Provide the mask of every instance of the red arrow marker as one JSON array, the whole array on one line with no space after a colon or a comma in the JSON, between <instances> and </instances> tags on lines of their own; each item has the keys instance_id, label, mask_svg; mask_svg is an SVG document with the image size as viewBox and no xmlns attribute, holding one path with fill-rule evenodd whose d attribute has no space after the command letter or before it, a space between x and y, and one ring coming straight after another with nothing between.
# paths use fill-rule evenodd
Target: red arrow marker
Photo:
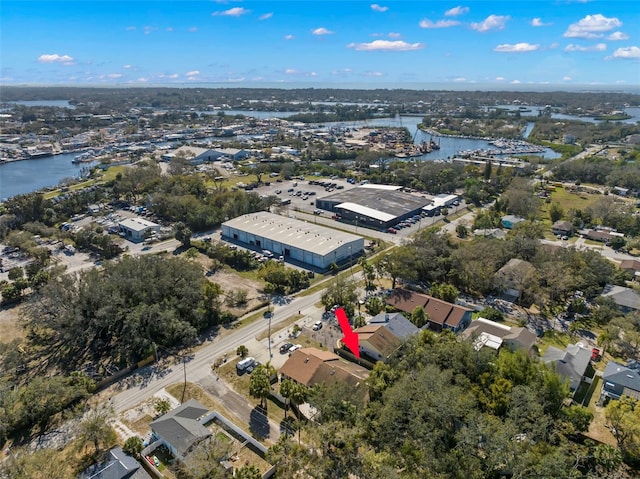
<instances>
[{"instance_id":1,"label":"red arrow marker","mask_svg":"<svg viewBox=\"0 0 640 479\"><path fill-rule=\"evenodd\" d=\"M345 344L357 358L360 358L359 345L359 341L358 334L353 332L350 325L344 309L340 307L336 309L335 313L339 324L344 336L342 340Z\"/></svg>"}]
</instances>

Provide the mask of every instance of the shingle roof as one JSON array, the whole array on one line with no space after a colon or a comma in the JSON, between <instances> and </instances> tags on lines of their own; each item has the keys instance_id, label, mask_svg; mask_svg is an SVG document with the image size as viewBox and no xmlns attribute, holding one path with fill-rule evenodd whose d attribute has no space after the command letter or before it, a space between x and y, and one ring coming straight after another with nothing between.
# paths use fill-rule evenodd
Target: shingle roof
<instances>
[{"instance_id":1,"label":"shingle roof","mask_svg":"<svg viewBox=\"0 0 640 479\"><path fill-rule=\"evenodd\" d=\"M383 357L387 358L401 345L401 340L394 335L384 324L370 324L353 330L358 334L360 344L367 343L371 346L371 348L380 353Z\"/></svg>"},{"instance_id":2,"label":"shingle roof","mask_svg":"<svg viewBox=\"0 0 640 479\"><path fill-rule=\"evenodd\" d=\"M197 401L192 399L178 407L151 423L151 427L155 434L161 437L178 451L180 455L184 456L194 444L211 435L210 431L196 420L208 412L207 408Z\"/></svg>"},{"instance_id":3,"label":"shingle roof","mask_svg":"<svg viewBox=\"0 0 640 479\"><path fill-rule=\"evenodd\" d=\"M640 375L639 371L613 361L610 361L606 366L603 376L603 380L617 384L634 391L640 391Z\"/></svg>"},{"instance_id":4,"label":"shingle roof","mask_svg":"<svg viewBox=\"0 0 640 479\"><path fill-rule=\"evenodd\" d=\"M404 340L417 333L419 329L401 313L380 313L372 318L368 324L384 324L387 329L388 329L397 337Z\"/></svg>"},{"instance_id":5,"label":"shingle roof","mask_svg":"<svg viewBox=\"0 0 640 479\"><path fill-rule=\"evenodd\" d=\"M387 303L399 310L409 313L413 312L416 306L422 306L429 317L430 322L444 326L457 327L464 316L470 310L461 306L446 302L442 300L426 295L405 290L400 290L396 289L387 299Z\"/></svg>"},{"instance_id":6,"label":"shingle roof","mask_svg":"<svg viewBox=\"0 0 640 479\"><path fill-rule=\"evenodd\" d=\"M92 466L84 470L78 477L78 479L152 479L136 460L132 457L128 455L119 447L115 447L109 451L109 459L101 463Z\"/></svg>"},{"instance_id":7,"label":"shingle roof","mask_svg":"<svg viewBox=\"0 0 640 479\"><path fill-rule=\"evenodd\" d=\"M346 382L355 385L368 377L368 370L353 363L348 362L341 359L335 354L328 351L324 351L314 348L302 348L293 353L280 369L281 374L294 380L299 383L309 387L321 383L332 384L336 382Z\"/></svg>"},{"instance_id":8,"label":"shingle roof","mask_svg":"<svg viewBox=\"0 0 640 479\"><path fill-rule=\"evenodd\" d=\"M564 351L550 345L543 357L544 363L552 363L556 365L556 370L560 375L569 379L571 390L576 390L590 363L591 357L591 350L581 347L576 344L569 344Z\"/></svg>"},{"instance_id":9,"label":"shingle roof","mask_svg":"<svg viewBox=\"0 0 640 479\"><path fill-rule=\"evenodd\" d=\"M514 341L520 344L526 350L531 349L537 338L534 333L523 327L511 327L483 318L479 318L471 322L470 326L462 333L465 338L486 334L498 337L504 341Z\"/></svg>"},{"instance_id":10,"label":"shingle roof","mask_svg":"<svg viewBox=\"0 0 640 479\"><path fill-rule=\"evenodd\" d=\"M616 304L622 307L631 309L640 310L640 295L633 289L611 284L605 286L602 296L607 297L611 297Z\"/></svg>"}]
</instances>

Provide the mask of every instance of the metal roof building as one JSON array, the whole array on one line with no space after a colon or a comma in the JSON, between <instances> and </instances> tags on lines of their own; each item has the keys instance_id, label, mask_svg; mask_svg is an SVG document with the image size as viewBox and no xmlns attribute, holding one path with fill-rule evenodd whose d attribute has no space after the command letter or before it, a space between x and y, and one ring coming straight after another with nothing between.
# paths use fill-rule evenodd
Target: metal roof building
<instances>
[{"instance_id":1,"label":"metal roof building","mask_svg":"<svg viewBox=\"0 0 640 479\"><path fill-rule=\"evenodd\" d=\"M130 218L126 218L119 223L119 231L123 237L133 242L138 242L143 241L148 231L159 231L160 225L139 217L134 217Z\"/></svg>"},{"instance_id":2,"label":"metal roof building","mask_svg":"<svg viewBox=\"0 0 640 479\"><path fill-rule=\"evenodd\" d=\"M263 211L244 215L222 223L222 237L258 250L267 250L278 256L283 256L285 260L299 263L304 266L323 271L328 270L332 263L340 264L350 260L362 254L364 250L364 238L348 233Z\"/></svg>"},{"instance_id":3,"label":"metal roof building","mask_svg":"<svg viewBox=\"0 0 640 479\"><path fill-rule=\"evenodd\" d=\"M428 198L400 191L398 186L368 184L347 190L340 191L316 200L316 204L318 208L338 213L346 220L356 222L360 225L376 229L385 229L403 220L422 213L422 209L431 202Z\"/></svg>"}]
</instances>

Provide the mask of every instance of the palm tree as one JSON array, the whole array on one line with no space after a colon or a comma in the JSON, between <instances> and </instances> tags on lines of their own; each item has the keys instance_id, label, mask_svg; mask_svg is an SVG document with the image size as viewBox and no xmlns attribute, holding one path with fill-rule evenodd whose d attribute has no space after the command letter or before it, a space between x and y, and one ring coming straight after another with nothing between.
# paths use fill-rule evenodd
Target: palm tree
<instances>
[{"instance_id":1,"label":"palm tree","mask_svg":"<svg viewBox=\"0 0 640 479\"><path fill-rule=\"evenodd\" d=\"M93 443L94 449L93 456L97 457L104 447L105 449L112 445L116 440L116 434L109 422L112 415L112 411L104 407L97 409L93 409L88 412L85 417L79 425L78 434L78 446L82 449L86 448L87 443Z\"/></svg>"}]
</instances>

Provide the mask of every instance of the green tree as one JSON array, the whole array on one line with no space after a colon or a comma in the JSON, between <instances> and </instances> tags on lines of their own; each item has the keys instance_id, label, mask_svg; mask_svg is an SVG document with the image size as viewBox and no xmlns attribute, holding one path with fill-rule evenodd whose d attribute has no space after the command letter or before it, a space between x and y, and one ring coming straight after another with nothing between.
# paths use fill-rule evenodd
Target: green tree
<instances>
[{"instance_id":1,"label":"green tree","mask_svg":"<svg viewBox=\"0 0 640 479\"><path fill-rule=\"evenodd\" d=\"M444 283L433 283L430 289L430 294L435 297L447 302L451 303L455 303L458 296L459 292L453 285Z\"/></svg>"},{"instance_id":2,"label":"green tree","mask_svg":"<svg viewBox=\"0 0 640 479\"><path fill-rule=\"evenodd\" d=\"M416 327L421 328L428 323L428 316L422 306L418 305L414 309L411 315L410 320Z\"/></svg>"},{"instance_id":3,"label":"green tree","mask_svg":"<svg viewBox=\"0 0 640 479\"><path fill-rule=\"evenodd\" d=\"M552 223L556 223L554 222L561 220L564 215L564 211L561 205L558 203L553 202L549 205L549 209L548 210L550 219Z\"/></svg>"},{"instance_id":4,"label":"green tree","mask_svg":"<svg viewBox=\"0 0 640 479\"><path fill-rule=\"evenodd\" d=\"M91 409L85 416L78 426L78 441L79 447L83 450L89 442L93 445L93 457L98 457L102 451L107 449L113 445L117 438L115 431L109 423L112 411L106 408Z\"/></svg>"},{"instance_id":5,"label":"green tree","mask_svg":"<svg viewBox=\"0 0 640 479\"><path fill-rule=\"evenodd\" d=\"M133 436L128 438L125 442L123 446L123 451L126 453L135 457L139 457L140 454L144 448L143 442L141 438L137 436Z\"/></svg>"},{"instance_id":6,"label":"green tree","mask_svg":"<svg viewBox=\"0 0 640 479\"><path fill-rule=\"evenodd\" d=\"M456 227L456 234L457 234L459 238L465 238L467 237L469 232L468 231L467 227L463 224L458 224Z\"/></svg>"},{"instance_id":7,"label":"green tree","mask_svg":"<svg viewBox=\"0 0 640 479\"><path fill-rule=\"evenodd\" d=\"M401 246L394 249L390 252L380 257L376 264L379 276L388 276L392 282L392 289L395 289L398 280L410 281L417 279L417 273L415 266L417 260L415 250L408 246Z\"/></svg>"},{"instance_id":8,"label":"green tree","mask_svg":"<svg viewBox=\"0 0 640 479\"><path fill-rule=\"evenodd\" d=\"M237 479L262 479L262 474L258 468L254 465L245 465L236 470L234 477Z\"/></svg>"},{"instance_id":9,"label":"green tree","mask_svg":"<svg viewBox=\"0 0 640 479\"><path fill-rule=\"evenodd\" d=\"M242 359L243 359L247 356L249 352L247 347L243 345L239 345L236 350L236 354Z\"/></svg>"},{"instance_id":10,"label":"green tree","mask_svg":"<svg viewBox=\"0 0 640 479\"><path fill-rule=\"evenodd\" d=\"M191 241L192 233L191 229L181 222L178 222L175 227L175 237L182 245L182 246L187 248L191 245Z\"/></svg>"},{"instance_id":11,"label":"green tree","mask_svg":"<svg viewBox=\"0 0 640 479\"><path fill-rule=\"evenodd\" d=\"M329 283L322 294L321 301L326 311L332 308L332 306L337 305L343 307L348 317L353 317L355 302L358 300L356 290L357 286L354 280L349 276L338 275L332 280Z\"/></svg>"},{"instance_id":12,"label":"green tree","mask_svg":"<svg viewBox=\"0 0 640 479\"><path fill-rule=\"evenodd\" d=\"M638 401L627 396L623 396L618 400L610 400L605 409L605 417L617 441L618 445L624 456L626 461L633 462L640 460L640 408Z\"/></svg>"},{"instance_id":13,"label":"green tree","mask_svg":"<svg viewBox=\"0 0 640 479\"><path fill-rule=\"evenodd\" d=\"M164 398L165 399L157 399L155 402L154 407L159 416L162 416L168 413L171 409L171 403L168 399Z\"/></svg>"},{"instance_id":14,"label":"green tree","mask_svg":"<svg viewBox=\"0 0 640 479\"><path fill-rule=\"evenodd\" d=\"M275 368L269 364L265 364L257 367L252 373L250 379L249 392L251 396L257 399L260 399L260 406L266 409L266 402L271 392L271 378L274 373L275 375Z\"/></svg>"}]
</instances>

